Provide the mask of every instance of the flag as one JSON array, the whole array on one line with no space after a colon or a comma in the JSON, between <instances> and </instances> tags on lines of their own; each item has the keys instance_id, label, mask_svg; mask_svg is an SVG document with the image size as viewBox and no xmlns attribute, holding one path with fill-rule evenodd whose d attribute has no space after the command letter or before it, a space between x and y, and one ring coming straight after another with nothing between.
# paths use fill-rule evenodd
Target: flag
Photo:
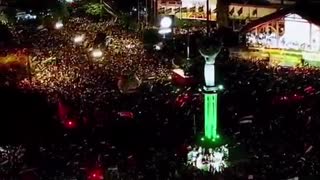
<instances>
[{"instance_id":1,"label":"flag","mask_svg":"<svg viewBox=\"0 0 320 180\"><path fill-rule=\"evenodd\" d=\"M196 11L196 7L191 7L190 10L190 12L195 12Z\"/></svg>"},{"instance_id":2,"label":"flag","mask_svg":"<svg viewBox=\"0 0 320 180\"><path fill-rule=\"evenodd\" d=\"M165 14L170 14L172 12L172 8L168 8L167 10L166 8Z\"/></svg>"},{"instance_id":3,"label":"flag","mask_svg":"<svg viewBox=\"0 0 320 180\"><path fill-rule=\"evenodd\" d=\"M252 14L253 16L257 16L257 8L254 10L253 10Z\"/></svg>"},{"instance_id":4,"label":"flag","mask_svg":"<svg viewBox=\"0 0 320 180\"><path fill-rule=\"evenodd\" d=\"M239 12L237 12L239 16L243 13L243 8L242 7L237 11Z\"/></svg>"},{"instance_id":5,"label":"flag","mask_svg":"<svg viewBox=\"0 0 320 180\"><path fill-rule=\"evenodd\" d=\"M174 11L176 13L180 12L181 8L179 7L177 8L175 8Z\"/></svg>"},{"instance_id":6,"label":"flag","mask_svg":"<svg viewBox=\"0 0 320 180\"><path fill-rule=\"evenodd\" d=\"M187 7L183 7L182 9L181 7L181 12L188 12L188 11Z\"/></svg>"},{"instance_id":7,"label":"flag","mask_svg":"<svg viewBox=\"0 0 320 180\"><path fill-rule=\"evenodd\" d=\"M133 119L134 118L134 114L131 112L118 112L118 114L119 116L124 118Z\"/></svg>"},{"instance_id":8,"label":"flag","mask_svg":"<svg viewBox=\"0 0 320 180\"><path fill-rule=\"evenodd\" d=\"M163 7L159 8L159 12L158 10L159 14L163 14L165 12L165 8Z\"/></svg>"},{"instance_id":9,"label":"flag","mask_svg":"<svg viewBox=\"0 0 320 180\"><path fill-rule=\"evenodd\" d=\"M251 124L253 122L254 116L253 115L250 115L242 117L239 121L239 124Z\"/></svg>"},{"instance_id":10,"label":"flag","mask_svg":"<svg viewBox=\"0 0 320 180\"><path fill-rule=\"evenodd\" d=\"M217 13L217 8L216 8L211 12L213 13Z\"/></svg>"},{"instance_id":11,"label":"flag","mask_svg":"<svg viewBox=\"0 0 320 180\"><path fill-rule=\"evenodd\" d=\"M204 6L202 6L198 8L198 12L203 12L204 10Z\"/></svg>"},{"instance_id":12,"label":"flag","mask_svg":"<svg viewBox=\"0 0 320 180\"><path fill-rule=\"evenodd\" d=\"M233 15L235 11L234 6L229 12L230 15L232 16Z\"/></svg>"}]
</instances>

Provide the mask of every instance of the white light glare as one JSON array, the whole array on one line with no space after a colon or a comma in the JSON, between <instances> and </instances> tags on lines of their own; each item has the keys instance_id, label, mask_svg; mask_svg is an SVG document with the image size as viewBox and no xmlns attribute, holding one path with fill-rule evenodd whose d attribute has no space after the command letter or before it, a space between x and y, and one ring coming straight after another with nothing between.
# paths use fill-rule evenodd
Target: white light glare
<instances>
[{"instance_id":1,"label":"white light glare","mask_svg":"<svg viewBox=\"0 0 320 180\"><path fill-rule=\"evenodd\" d=\"M94 58L98 58L102 57L103 54L101 50L97 49L96 49L92 51L92 55Z\"/></svg>"},{"instance_id":2,"label":"white light glare","mask_svg":"<svg viewBox=\"0 0 320 180\"><path fill-rule=\"evenodd\" d=\"M219 85L218 88L219 90L223 90L224 88L224 86L223 85Z\"/></svg>"},{"instance_id":3,"label":"white light glare","mask_svg":"<svg viewBox=\"0 0 320 180\"><path fill-rule=\"evenodd\" d=\"M83 42L85 36L83 35L79 35L75 37L74 40L75 43L79 43Z\"/></svg>"},{"instance_id":4,"label":"white light glare","mask_svg":"<svg viewBox=\"0 0 320 180\"><path fill-rule=\"evenodd\" d=\"M135 45L129 44L130 45L126 45L126 48L130 49L135 47Z\"/></svg>"},{"instance_id":5,"label":"white light glare","mask_svg":"<svg viewBox=\"0 0 320 180\"><path fill-rule=\"evenodd\" d=\"M57 21L59 22L56 22L55 27L57 29L61 29L63 27L63 23L61 21Z\"/></svg>"},{"instance_id":6,"label":"white light glare","mask_svg":"<svg viewBox=\"0 0 320 180\"><path fill-rule=\"evenodd\" d=\"M160 22L160 27L163 28L170 28L172 24L172 19L169 17L163 17Z\"/></svg>"},{"instance_id":7,"label":"white light glare","mask_svg":"<svg viewBox=\"0 0 320 180\"><path fill-rule=\"evenodd\" d=\"M160 29L158 33L161 34L167 34L172 32L173 31L169 28L164 28L166 29Z\"/></svg>"},{"instance_id":8,"label":"white light glare","mask_svg":"<svg viewBox=\"0 0 320 180\"><path fill-rule=\"evenodd\" d=\"M73 0L66 0L67 3L73 3L75 1Z\"/></svg>"}]
</instances>

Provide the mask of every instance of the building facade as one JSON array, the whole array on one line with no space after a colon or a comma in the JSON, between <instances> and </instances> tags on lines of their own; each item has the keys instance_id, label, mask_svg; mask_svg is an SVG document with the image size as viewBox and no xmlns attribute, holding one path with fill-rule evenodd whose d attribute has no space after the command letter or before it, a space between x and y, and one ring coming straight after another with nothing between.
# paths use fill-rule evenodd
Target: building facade
<instances>
[{"instance_id":1,"label":"building facade","mask_svg":"<svg viewBox=\"0 0 320 180\"><path fill-rule=\"evenodd\" d=\"M206 0L157 0L157 13L161 15L174 15L180 19L188 19L207 20L207 11ZM278 8L278 6L263 6L259 5L239 4L233 4L235 3L229 5L229 19L231 19L230 27L238 27L239 25L243 25L250 21L260 18L275 12ZM209 20L216 21L216 10L217 0L209 0Z\"/></svg>"}]
</instances>

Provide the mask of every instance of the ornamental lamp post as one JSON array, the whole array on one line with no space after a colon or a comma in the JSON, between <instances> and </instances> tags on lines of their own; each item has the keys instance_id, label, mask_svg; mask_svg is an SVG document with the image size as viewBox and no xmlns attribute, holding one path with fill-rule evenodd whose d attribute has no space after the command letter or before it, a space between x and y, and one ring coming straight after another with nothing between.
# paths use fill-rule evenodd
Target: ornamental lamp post
<instances>
[{"instance_id":1,"label":"ornamental lamp post","mask_svg":"<svg viewBox=\"0 0 320 180\"><path fill-rule=\"evenodd\" d=\"M220 52L221 51L221 47L217 47L219 48L212 48L204 50L199 50L200 54L204 57L205 61L204 71L204 75L205 83L203 88L204 100L204 132L205 136L200 140L206 140L204 139L210 140L214 142L215 141L219 138L219 136L217 132L217 124L218 118L217 114L218 92L219 91L223 89L223 85L216 85L215 80L215 62L216 58Z\"/></svg>"}]
</instances>

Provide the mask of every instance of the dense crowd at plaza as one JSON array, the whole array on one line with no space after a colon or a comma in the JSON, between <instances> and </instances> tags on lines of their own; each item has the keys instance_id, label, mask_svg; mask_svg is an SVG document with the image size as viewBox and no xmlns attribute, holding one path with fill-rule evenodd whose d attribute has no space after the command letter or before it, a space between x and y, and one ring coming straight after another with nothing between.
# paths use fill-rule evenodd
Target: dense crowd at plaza
<instances>
[{"instance_id":1,"label":"dense crowd at plaza","mask_svg":"<svg viewBox=\"0 0 320 180\"><path fill-rule=\"evenodd\" d=\"M24 93L40 94L46 97L48 106L58 112L58 104L63 102L72 108L77 123L85 125L78 128L60 131L55 143L36 143L32 145L8 145L0 147L0 176L6 179L21 177L33 179L80 179L93 178L91 173L97 171L96 175L104 175L106 179L160 179L205 179L213 177L223 179L286 179L295 177L320 175L319 133L320 115L317 108L319 104L319 70L315 69L270 67L267 62L242 60L235 58L225 59L217 63L218 82L225 85L225 90L220 94L219 105L220 118L219 125L222 137L226 138L230 148L230 165L221 173L213 174L201 171L187 164L187 152L195 147L193 118L196 118L197 134L202 128L202 101L198 94L200 85L195 87L178 87L171 83L170 74L172 66L170 57L164 53L146 51L138 35L110 22L93 22L85 18L72 18L60 29L49 29L36 30L24 25L12 30L16 39L22 45L28 44L26 49L31 58L32 77L25 76L17 82L10 80L11 76L7 78L2 88L16 88ZM120 78L137 75L142 82L136 93L129 94L120 93L117 83ZM99 45L104 57L96 59L90 55L89 48L97 48L95 35L103 31L110 40L106 45ZM119 118L118 113L122 111L133 112L134 118ZM178 96L191 93L183 105L176 101ZM83 43L77 44L73 41L76 35L84 35ZM59 122L57 115L52 115L55 120Z\"/></svg>"}]
</instances>

